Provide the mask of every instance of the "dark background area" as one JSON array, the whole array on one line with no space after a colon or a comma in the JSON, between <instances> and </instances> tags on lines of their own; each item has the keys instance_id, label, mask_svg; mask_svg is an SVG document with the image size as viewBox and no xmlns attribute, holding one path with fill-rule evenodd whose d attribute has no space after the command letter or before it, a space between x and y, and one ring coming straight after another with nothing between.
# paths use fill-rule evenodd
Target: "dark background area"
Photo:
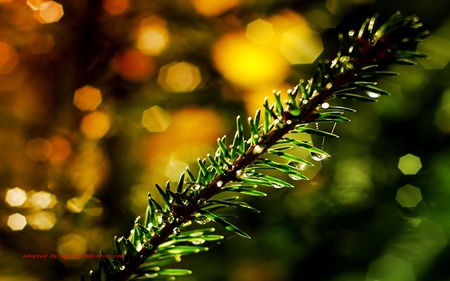
<instances>
[{"instance_id":1,"label":"dark background area","mask_svg":"<svg viewBox=\"0 0 450 281\"><path fill-rule=\"evenodd\" d=\"M211 3L199 0L157 1L135 0L19 1L0 1L0 167L1 205L0 280L75 280L97 266L98 259L61 259L61 254L113 253L113 236L128 236L136 217L145 213L147 191L154 191L154 184L175 181L186 165L195 166L196 159L214 151L217 137L233 135L235 115L251 116L273 89L284 91L312 75L318 59L334 58L338 45L337 34L359 28L364 19L378 13L384 18L399 10L405 15L416 14L432 34L418 49L431 55L416 66L393 66L400 76L383 79L379 85L393 94L375 103L365 104L347 102L358 111L348 115L352 122L338 125L335 130L341 139L313 139L314 143L333 155L310 170L310 181L293 181L295 189L273 190L261 188L270 195L264 198L246 198L251 205L261 210L260 214L236 212L234 223L251 235L251 240L242 239L210 223L228 238L205 253L187 257L173 266L191 269L194 273L178 280L193 281L289 281L293 280L368 281L449 281L450 195L450 77L448 67L450 56L450 31L449 2L444 0L431 1L339 0L318 1L232 0L214 10ZM284 43L298 55L309 54L304 62L292 64L280 50ZM259 19L265 21L253 42L247 33L250 25ZM293 29L299 30L298 44L283 42ZM23 258L27 254L57 254L60 258ZM267 26L273 27L273 35L267 35Z\"/></svg>"}]
</instances>

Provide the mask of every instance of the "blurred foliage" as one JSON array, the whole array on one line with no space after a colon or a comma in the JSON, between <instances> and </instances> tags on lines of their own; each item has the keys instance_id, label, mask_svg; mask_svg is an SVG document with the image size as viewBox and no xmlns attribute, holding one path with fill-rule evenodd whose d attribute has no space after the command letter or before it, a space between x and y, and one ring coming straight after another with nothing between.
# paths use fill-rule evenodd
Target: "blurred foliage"
<instances>
[{"instance_id":1,"label":"blurred foliage","mask_svg":"<svg viewBox=\"0 0 450 281\"><path fill-rule=\"evenodd\" d=\"M377 12L388 15L400 9L406 14L417 14L433 34L420 48L431 56L415 68L396 67L400 77L384 79L379 85L394 94L376 104L365 105L354 116L354 122L335 127L342 140L326 140L323 146L332 156L310 182L301 182L292 190L268 190L268 198L247 198L263 214L242 216L235 222L253 237L251 241L229 236L229 241L214 247L208 252L184 259L182 266L196 273L180 280L250 281L255 280L449 280L450 209L448 205L450 176L450 86L447 68L450 44L450 21L447 1L360 1L231 0L221 4L212 4L208 1L80 0L74 1L0 0L0 175L2 191L0 280L77 280L80 273L96 266L98 259L75 258L80 254L113 253L113 235L127 235L136 216L145 214L147 191L153 191L155 183L178 180L180 171L213 150L217 137L232 132L236 115L252 115L272 89L286 90L303 78L309 77L317 57L329 58L335 55L337 33L359 26L363 19ZM48 254L47 258L24 258L26 254ZM407 155L419 158L420 162L404 163ZM360 105L349 102L352 107L359 109ZM255 25L261 32L254 34ZM60 256L51 260L51 254Z\"/></svg>"}]
</instances>

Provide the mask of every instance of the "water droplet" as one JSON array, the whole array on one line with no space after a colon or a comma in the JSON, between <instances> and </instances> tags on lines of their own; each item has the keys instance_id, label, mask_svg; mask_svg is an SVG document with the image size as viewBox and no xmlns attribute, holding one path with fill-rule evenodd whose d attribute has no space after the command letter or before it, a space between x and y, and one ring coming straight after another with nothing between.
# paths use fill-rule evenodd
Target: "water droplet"
<instances>
[{"instance_id":1,"label":"water droplet","mask_svg":"<svg viewBox=\"0 0 450 281\"><path fill-rule=\"evenodd\" d=\"M290 161L289 163L288 161L288 165L297 169L298 170L304 170L306 168L306 164L304 163L294 161Z\"/></svg>"},{"instance_id":2,"label":"water droplet","mask_svg":"<svg viewBox=\"0 0 450 281\"><path fill-rule=\"evenodd\" d=\"M350 36L354 36L355 35L355 31L354 30L350 30L348 34Z\"/></svg>"},{"instance_id":3,"label":"water droplet","mask_svg":"<svg viewBox=\"0 0 450 281\"><path fill-rule=\"evenodd\" d=\"M184 216L181 216L177 218L176 219L175 221L179 223L184 221Z\"/></svg>"},{"instance_id":4,"label":"water droplet","mask_svg":"<svg viewBox=\"0 0 450 281\"><path fill-rule=\"evenodd\" d=\"M194 191L195 190L200 190L201 189L201 185L199 184L197 184L192 187Z\"/></svg>"},{"instance_id":5,"label":"water droplet","mask_svg":"<svg viewBox=\"0 0 450 281\"><path fill-rule=\"evenodd\" d=\"M219 181L216 183L217 187L222 187L223 185L223 181Z\"/></svg>"},{"instance_id":6,"label":"water droplet","mask_svg":"<svg viewBox=\"0 0 450 281\"><path fill-rule=\"evenodd\" d=\"M277 189L280 189L284 187L282 185L274 184L273 183L273 187Z\"/></svg>"},{"instance_id":7,"label":"water droplet","mask_svg":"<svg viewBox=\"0 0 450 281\"><path fill-rule=\"evenodd\" d=\"M260 135L257 134L253 135L253 137L254 139L258 139L260 137L258 136Z\"/></svg>"},{"instance_id":8,"label":"water droplet","mask_svg":"<svg viewBox=\"0 0 450 281\"><path fill-rule=\"evenodd\" d=\"M298 181L296 180L301 180L301 178L297 176L293 175L290 174L289 177L293 180Z\"/></svg>"},{"instance_id":9,"label":"water droplet","mask_svg":"<svg viewBox=\"0 0 450 281\"><path fill-rule=\"evenodd\" d=\"M328 90L332 88L333 84L330 82L328 83L327 83L325 88Z\"/></svg>"},{"instance_id":10,"label":"water droplet","mask_svg":"<svg viewBox=\"0 0 450 281\"><path fill-rule=\"evenodd\" d=\"M371 91L367 92L367 95L372 98L378 98L382 95L378 94L380 93L370 92Z\"/></svg>"},{"instance_id":11,"label":"water droplet","mask_svg":"<svg viewBox=\"0 0 450 281\"><path fill-rule=\"evenodd\" d=\"M254 155L255 154L259 154L263 152L264 148L262 146L258 145L256 145L253 150Z\"/></svg>"},{"instance_id":12,"label":"water droplet","mask_svg":"<svg viewBox=\"0 0 450 281\"><path fill-rule=\"evenodd\" d=\"M240 169L241 170L237 170L235 174L236 174L236 177L241 177L243 173L244 172Z\"/></svg>"},{"instance_id":13,"label":"water droplet","mask_svg":"<svg viewBox=\"0 0 450 281\"><path fill-rule=\"evenodd\" d=\"M172 213L167 213L162 215L162 220L165 222L172 223L174 221L174 217Z\"/></svg>"},{"instance_id":14,"label":"water droplet","mask_svg":"<svg viewBox=\"0 0 450 281\"><path fill-rule=\"evenodd\" d=\"M309 102L307 101L309 100L306 99L302 100L302 102L303 104L307 104Z\"/></svg>"},{"instance_id":15,"label":"water droplet","mask_svg":"<svg viewBox=\"0 0 450 281\"><path fill-rule=\"evenodd\" d=\"M288 89L287 92L289 94L293 93L292 92L292 89Z\"/></svg>"},{"instance_id":16,"label":"water droplet","mask_svg":"<svg viewBox=\"0 0 450 281\"><path fill-rule=\"evenodd\" d=\"M329 103L325 102L321 104L321 107L324 109L328 109L330 107Z\"/></svg>"},{"instance_id":17,"label":"water droplet","mask_svg":"<svg viewBox=\"0 0 450 281\"><path fill-rule=\"evenodd\" d=\"M211 221L208 217L201 215L200 216L196 216L194 219L194 221L198 224L203 225L210 222Z\"/></svg>"},{"instance_id":18,"label":"water droplet","mask_svg":"<svg viewBox=\"0 0 450 281\"><path fill-rule=\"evenodd\" d=\"M177 227L176 226L173 230L173 234L177 236L180 235L181 232L179 228Z\"/></svg>"},{"instance_id":19,"label":"water droplet","mask_svg":"<svg viewBox=\"0 0 450 281\"><path fill-rule=\"evenodd\" d=\"M311 152L310 155L312 159L318 162L322 161L327 157L326 155L321 153Z\"/></svg>"},{"instance_id":20,"label":"water droplet","mask_svg":"<svg viewBox=\"0 0 450 281\"><path fill-rule=\"evenodd\" d=\"M115 266L115 270L118 271L123 271L125 269L125 265L121 265L119 266Z\"/></svg>"},{"instance_id":21,"label":"water droplet","mask_svg":"<svg viewBox=\"0 0 450 281\"><path fill-rule=\"evenodd\" d=\"M292 120L288 120L287 119L286 124L291 125L292 124Z\"/></svg>"},{"instance_id":22,"label":"water droplet","mask_svg":"<svg viewBox=\"0 0 450 281\"><path fill-rule=\"evenodd\" d=\"M204 239L194 239L193 241L192 239L192 244L195 245L200 245L206 242L205 241Z\"/></svg>"}]
</instances>

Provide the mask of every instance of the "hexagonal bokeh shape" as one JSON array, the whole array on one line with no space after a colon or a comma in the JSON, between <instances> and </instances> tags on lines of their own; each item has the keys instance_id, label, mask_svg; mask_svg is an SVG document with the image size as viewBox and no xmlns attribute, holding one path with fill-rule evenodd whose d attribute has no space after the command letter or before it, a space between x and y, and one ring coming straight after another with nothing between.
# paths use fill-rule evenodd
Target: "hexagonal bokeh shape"
<instances>
[{"instance_id":1,"label":"hexagonal bokeh shape","mask_svg":"<svg viewBox=\"0 0 450 281\"><path fill-rule=\"evenodd\" d=\"M422 167L422 166L420 158L412 154L407 154L399 158L398 168L402 171L403 174L408 175L413 175L417 173Z\"/></svg>"},{"instance_id":2,"label":"hexagonal bokeh shape","mask_svg":"<svg viewBox=\"0 0 450 281\"><path fill-rule=\"evenodd\" d=\"M47 24L56 22L60 20L64 14L63 6L60 4L56 2L52 1L42 3L39 7L39 8L35 13L35 17L39 22L43 24Z\"/></svg>"},{"instance_id":3,"label":"hexagonal bokeh shape","mask_svg":"<svg viewBox=\"0 0 450 281\"><path fill-rule=\"evenodd\" d=\"M202 79L200 69L196 66L187 62L183 61L181 62L173 62L162 67L161 67L158 78L158 83L165 89L172 92L189 92L194 90L200 83Z\"/></svg>"},{"instance_id":4,"label":"hexagonal bokeh shape","mask_svg":"<svg viewBox=\"0 0 450 281\"><path fill-rule=\"evenodd\" d=\"M305 26L298 26L286 32L282 36L282 40L280 44L280 51L285 58L292 64L306 64L314 62L323 50L323 46L322 41L319 35Z\"/></svg>"},{"instance_id":5,"label":"hexagonal bokeh shape","mask_svg":"<svg viewBox=\"0 0 450 281\"><path fill-rule=\"evenodd\" d=\"M166 110L158 106L154 106L145 110L144 110L141 122L142 124L148 131L153 132L162 132L166 130L169 126L171 122L171 117L169 111Z\"/></svg>"},{"instance_id":6,"label":"hexagonal bokeh shape","mask_svg":"<svg viewBox=\"0 0 450 281\"><path fill-rule=\"evenodd\" d=\"M252 43L257 44L262 44L266 43L271 39L273 38L274 34L274 32L272 24L268 22L261 19L258 19L248 24L246 30L246 36Z\"/></svg>"},{"instance_id":7,"label":"hexagonal bokeh shape","mask_svg":"<svg viewBox=\"0 0 450 281\"><path fill-rule=\"evenodd\" d=\"M403 207L407 208L411 208L415 207L419 204L422 199L421 189L411 185L405 185L397 190L396 199L397 202Z\"/></svg>"},{"instance_id":8,"label":"hexagonal bokeh shape","mask_svg":"<svg viewBox=\"0 0 450 281\"><path fill-rule=\"evenodd\" d=\"M26 217L18 213L14 213L16 214L13 214L8 217L7 224L13 231L18 231L23 229L27 224Z\"/></svg>"},{"instance_id":9,"label":"hexagonal bokeh shape","mask_svg":"<svg viewBox=\"0 0 450 281\"><path fill-rule=\"evenodd\" d=\"M100 90L90 85L85 85L75 91L73 102L80 110L87 111L93 111L100 105L102 101L102 97L101 92Z\"/></svg>"},{"instance_id":10,"label":"hexagonal bokeh shape","mask_svg":"<svg viewBox=\"0 0 450 281\"><path fill-rule=\"evenodd\" d=\"M22 189L18 187L14 187L16 188L10 189L6 192L5 199L5 201L8 205L12 207L16 207L20 206L26 201L27 197L27 196L26 192Z\"/></svg>"},{"instance_id":11,"label":"hexagonal bokeh shape","mask_svg":"<svg viewBox=\"0 0 450 281\"><path fill-rule=\"evenodd\" d=\"M19 63L19 57L15 48L8 44L0 41L0 74L8 74L12 72L16 68Z\"/></svg>"}]
</instances>

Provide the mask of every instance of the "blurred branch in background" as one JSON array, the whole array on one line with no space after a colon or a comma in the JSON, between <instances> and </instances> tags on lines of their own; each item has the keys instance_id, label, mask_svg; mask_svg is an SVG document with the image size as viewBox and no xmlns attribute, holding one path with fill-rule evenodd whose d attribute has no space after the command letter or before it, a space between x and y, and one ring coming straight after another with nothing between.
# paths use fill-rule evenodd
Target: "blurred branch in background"
<instances>
[{"instance_id":1,"label":"blurred branch in background","mask_svg":"<svg viewBox=\"0 0 450 281\"><path fill-rule=\"evenodd\" d=\"M450 34L447 1L416 1L392 3L387 1L269 1L233 0L220 2L199 0L181 1L82 0L78 1L2 0L0 4L0 180L2 204L0 252L2 256L0 276L9 280L74 280L87 268L94 268L98 261L75 257L99 251L112 252L113 235L126 235L136 215L143 215L147 202L146 193L167 179L177 182L180 172L202 155L213 152L217 137L231 132L235 115L250 116L272 89L286 90L310 73L311 66L324 52L335 53L334 42L336 33L356 24L375 11L390 14L397 10L418 14L432 30L432 36L420 48L432 57L419 62L421 67L397 70L406 74L380 83L394 95L365 110L350 124L336 127L343 142L327 141L324 146L334 157L308 175L313 181L303 182L290 192L276 192L264 200L252 200L252 204L270 216L264 221L258 216L239 218L254 239L250 242L234 239L208 253L184 261L196 274L182 280L351 280L445 280L450 274L447 265L450 214L448 204L450 176L449 166L450 98L448 70ZM59 258L26 259L25 254L58 254ZM75 258L60 258L72 254Z\"/></svg>"}]
</instances>

